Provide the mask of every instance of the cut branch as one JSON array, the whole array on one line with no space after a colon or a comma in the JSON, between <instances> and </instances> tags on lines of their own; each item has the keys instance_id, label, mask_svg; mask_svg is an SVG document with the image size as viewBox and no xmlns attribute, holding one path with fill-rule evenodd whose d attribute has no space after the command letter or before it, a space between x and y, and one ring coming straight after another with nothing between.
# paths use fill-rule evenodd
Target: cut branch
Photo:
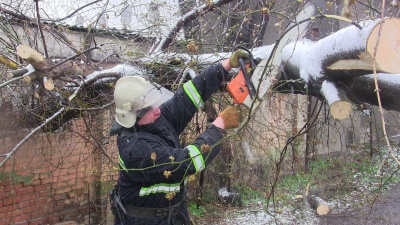
<instances>
[{"instance_id":1,"label":"cut branch","mask_svg":"<svg viewBox=\"0 0 400 225\"><path fill-rule=\"evenodd\" d=\"M30 64L25 67L17 70L9 71L9 73L8 73L10 77L20 77L28 73L31 73L35 71L35 68Z\"/></svg>"},{"instance_id":2,"label":"cut branch","mask_svg":"<svg viewBox=\"0 0 400 225\"><path fill-rule=\"evenodd\" d=\"M24 59L31 64L35 69L36 70L41 71L45 71L47 68L47 62L43 56L38 52L30 47L26 45L21 45L17 47L17 55Z\"/></svg>"},{"instance_id":3,"label":"cut branch","mask_svg":"<svg viewBox=\"0 0 400 225\"><path fill-rule=\"evenodd\" d=\"M325 201L319 197L315 195L311 195L310 198L311 205L316 211L318 215L326 215L328 214L330 210L327 202Z\"/></svg>"},{"instance_id":4,"label":"cut branch","mask_svg":"<svg viewBox=\"0 0 400 225\"><path fill-rule=\"evenodd\" d=\"M342 120L348 117L350 114L352 110L350 103L347 101L347 97L345 92L343 88L339 87L333 83L328 81L324 81L321 86L321 90L320 90L322 95L326 100L330 108L330 112L333 118L335 119Z\"/></svg>"}]
</instances>

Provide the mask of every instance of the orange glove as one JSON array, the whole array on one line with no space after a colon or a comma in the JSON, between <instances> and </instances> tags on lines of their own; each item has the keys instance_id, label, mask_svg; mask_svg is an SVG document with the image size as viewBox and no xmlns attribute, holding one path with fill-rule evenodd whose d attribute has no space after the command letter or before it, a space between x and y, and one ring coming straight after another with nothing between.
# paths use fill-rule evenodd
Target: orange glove
<instances>
[{"instance_id":1,"label":"orange glove","mask_svg":"<svg viewBox=\"0 0 400 225\"><path fill-rule=\"evenodd\" d=\"M222 118L224 122L224 125L225 129L229 129L236 128L239 126L239 122L241 121L242 117L241 109L240 106L231 106L227 108L217 115Z\"/></svg>"}]
</instances>

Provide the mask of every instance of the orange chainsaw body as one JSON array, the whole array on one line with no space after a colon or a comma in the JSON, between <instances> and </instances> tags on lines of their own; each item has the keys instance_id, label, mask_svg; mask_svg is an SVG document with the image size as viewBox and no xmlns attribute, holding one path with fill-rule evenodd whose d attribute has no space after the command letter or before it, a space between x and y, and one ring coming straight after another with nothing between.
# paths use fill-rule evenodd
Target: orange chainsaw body
<instances>
[{"instance_id":1,"label":"orange chainsaw body","mask_svg":"<svg viewBox=\"0 0 400 225\"><path fill-rule=\"evenodd\" d=\"M247 87L243 72L241 69L239 72L231 81L227 86L227 89L233 99L233 103L236 104L242 104L246 98L249 94L249 91ZM246 65L246 69L248 70L250 66L251 65Z\"/></svg>"}]
</instances>

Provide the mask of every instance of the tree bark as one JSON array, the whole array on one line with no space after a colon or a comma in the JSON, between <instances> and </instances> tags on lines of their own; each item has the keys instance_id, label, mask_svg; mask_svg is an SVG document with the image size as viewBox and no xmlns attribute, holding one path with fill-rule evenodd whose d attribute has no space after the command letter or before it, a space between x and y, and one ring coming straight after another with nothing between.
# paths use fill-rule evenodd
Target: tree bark
<instances>
[{"instance_id":1,"label":"tree bark","mask_svg":"<svg viewBox=\"0 0 400 225\"><path fill-rule=\"evenodd\" d=\"M377 73L376 76L378 83L379 88L382 107L387 110L391 110L400 111L400 101L398 101L398 96L400 96L400 74L391 74ZM348 87L347 94L350 100L356 103L366 103L372 105L378 105L378 101L376 93L376 89L374 79L375 79L373 73L368 75L362 76L356 78L350 83Z\"/></svg>"}]
</instances>

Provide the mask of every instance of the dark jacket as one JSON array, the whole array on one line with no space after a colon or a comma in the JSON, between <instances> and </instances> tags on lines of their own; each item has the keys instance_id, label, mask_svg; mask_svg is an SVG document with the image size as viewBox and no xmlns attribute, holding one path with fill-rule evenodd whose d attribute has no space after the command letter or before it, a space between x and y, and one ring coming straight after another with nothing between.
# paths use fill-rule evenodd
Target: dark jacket
<instances>
[{"instance_id":1,"label":"dark jacket","mask_svg":"<svg viewBox=\"0 0 400 225\"><path fill-rule=\"evenodd\" d=\"M125 216L127 224L190 224L187 206L184 199L185 191L184 186L189 176L203 170L221 150L220 141L223 137L224 131L212 125L201 134L193 143L184 147L180 146L179 136L203 103L217 90L226 72L220 63L209 67L200 75L187 82L182 89L178 90L172 98L160 106L161 116L153 123L141 126L137 125L128 129L122 128L119 132L117 141L119 152L121 171L117 184L118 188L118 193L123 203L134 206L150 208L159 208L170 207L180 203L179 213L171 218L161 218L141 219Z\"/></svg>"}]
</instances>

